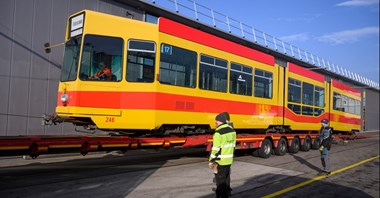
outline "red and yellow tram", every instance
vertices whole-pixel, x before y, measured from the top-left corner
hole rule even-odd
[[[58,94],[57,115],[76,125],[105,130],[146,133],[152,132],[173,133],[204,133],[214,128],[214,118],[218,112],[229,111],[235,128],[238,132],[299,131],[317,131],[320,127],[320,119],[325,118],[331,119],[331,126],[335,131],[350,132],[360,130],[360,116],[361,92],[336,80],[329,80],[323,75],[289,62],[285,66],[277,64],[273,56],[165,18],[159,18],[158,24],[154,24],[85,10],[71,16],[68,21],[64,59]],[[106,67],[111,74],[100,75]]]

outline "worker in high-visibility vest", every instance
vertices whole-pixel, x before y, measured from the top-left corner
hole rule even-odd
[[[320,148],[319,148],[321,155],[321,160],[323,168],[322,172],[320,174],[324,175],[328,175],[331,173],[330,171],[329,152],[331,147],[332,141],[332,131],[330,127],[329,126],[329,120],[325,118],[321,120],[321,122],[322,126],[320,130],[320,134],[319,138],[320,144]]]
[[[216,166],[215,177],[217,187],[215,193],[216,191],[216,197],[229,197],[230,193],[229,182],[230,178],[231,166],[233,162],[233,156],[235,148],[236,142],[236,133],[232,127],[227,124],[227,120],[225,115],[226,114],[222,113],[217,115],[215,119],[215,123],[217,127],[213,136],[213,144],[209,162],[210,169],[211,168]]]

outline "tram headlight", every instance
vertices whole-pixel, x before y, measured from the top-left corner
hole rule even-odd
[[[68,94],[64,93],[60,96],[62,97],[60,98],[62,103],[66,104],[68,101]]]

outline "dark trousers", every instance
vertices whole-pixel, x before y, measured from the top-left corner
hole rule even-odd
[[[323,171],[328,172],[330,172],[330,168],[329,155],[329,151],[326,147],[324,148],[323,149],[321,153],[321,160],[323,168]]]
[[[230,171],[231,166],[229,165],[224,165],[226,166],[219,165],[218,168],[218,172],[215,177],[217,189],[216,190],[216,197],[219,198],[228,198],[229,196],[230,189],[229,185],[230,181],[230,175],[231,169]]]

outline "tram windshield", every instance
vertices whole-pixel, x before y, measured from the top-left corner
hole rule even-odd
[[[64,59],[63,64],[61,70],[61,75],[60,80],[63,82],[68,81],[72,81],[76,80],[77,74],[79,57],[81,41],[81,37],[78,37],[70,39],[65,46]]]
[[[79,78],[84,81],[120,81],[122,73],[122,63],[123,43],[123,39],[119,38],[103,36],[93,35],[86,35],[84,38],[82,55]]]

